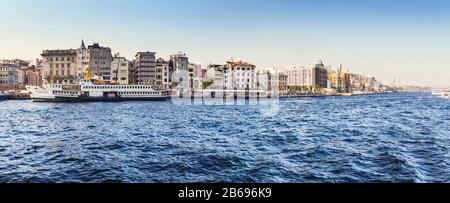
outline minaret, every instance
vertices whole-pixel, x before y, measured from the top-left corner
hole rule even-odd
[[[83,38],[81,44],[80,49],[86,49],[84,41],[84,40]]]

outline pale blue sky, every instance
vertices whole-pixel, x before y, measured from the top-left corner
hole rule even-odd
[[[156,51],[160,57],[167,58],[169,54],[179,51],[187,52],[191,61],[207,64],[211,62],[219,63],[231,58],[247,60],[261,67],[284,67],[294,65],[312,64],[321,59],[328,65],[335,67],[342,63],[353,72],[373,75],[389,85],[394,77],[410,84],[438,86],[450,85],[450,1],[442,0],[307,0],[153,0],[0,0],[0,58],[18,58],[31,59],[38,58],[43,49],[53,49],[78,48],[82,37],[90,44],[94,40],[130,58],[138,51]]]

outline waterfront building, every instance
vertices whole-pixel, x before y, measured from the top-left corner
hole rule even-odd
[[[155,85],[156,79],[156,61],[155,56],[156,52],[152,52],[146,51],[148,52],[138,52],[135,56],[135,61],[133,71],[134,77],[133,75],[134,83],[137,84],[142,84]]]
[[[288,89],[295,91],[308,92],[319,91],[323,88],[327,88],[328,84],[328,70],[324,66],[322,62],[314,66],[308,65],[298,67],[294,67],[286,69],[285,73],[287,76],[287,83]]]
[[[20,59],[10,59],[12,60],[6,59],[2,59],[1,61],[0,59],[0,64],[12,64],[19,68],[28,68],[30,64],[30,61],[28,61]]]
[[[288,76],[284,73],[280,73],[279,76],[279,90],[280,96],[287,95],[287,89],[288,91],[287,84]]]
[[[170,68],[169,71],[170,79],[169,77],[169,81],[171,84],[173,79],[172,77],[174,73],[174,72],[181,73],[180,71],[188,71],[189,67],[189,60],[186,54],[181,52],[178,52],[178,53],[170,55],[169,64]]]
[[[195,78],[199,81],[195,81],[194,79],[194,88],[197,84],[198,86],[197,90],[198,89],[202,90],[205,89],[205,80],[207,73],[207,69],[200,68],[197,73],[197,77]],[[210,84],[209,82],[208,84]]]
[[[27,73],[28,67],[19,67],[18,70],[18,79],[17,83],[18,87],[25,87],[25,86],[27,83]]]
[[[330,71],[328,74],[331,88],[336,90],[336,92],[350,92],[350,79],[349,75],[351,75],[347,72],[335,71]]]
[[[2,59],[0,62],[2,64],[10,64],[15,66],[16,68],[17,66],[18,73],[17,78],[18,76],[17,83],[17,87],[25,87],[23,86],[27,84],[27,71],[30,64],[30,62],[25,60],[19,59],[10,59],[12,60],[6,59]]]
[[[94,43],[86,47],[83,40],[82,41],[81,46],[76,50],[77,68],[79,78],[83,78],[90,64],[90,70],[91,74],[101,77],[106,84],[112,82],[111,73],[111,69],[112,55],[110,47],[101,47],[98,43]]]
[[[189,60],[185,53],[179,52],[178,53],[171,55],[170,54],[170,58],[169,63],[171,72],[178,71],[188,71],[189,67]]]
[[[17,84],[9,84],[18,88],[22,88],[26,85],[33,85],[38,86],[42,84],[41,69],[37,69],[35,65],[30,65],[30,61],[23,60],[19,59],[14,59],[10,60],[2,59],[1,61],[0,59],[0,64],[4,64],[4,66],[10,66],[17,70],[17,82],[11,82]],[[35,63],[39,65],[39,67],[42,67],[41,62],[41,60],[37,59]],[[13,78],[15,78],[15,73],[13,73]],[[5,79],[4,78],[2,83],[4,83]],[[15,70],[12,72],[16,72]],[[2,74],[5,75],[5,73]]]
[[[349,79],[350,87],[350,91],[366,91],[368,87],[366,86],[368,82],[368,77],[366,77],[360,74],[349,73]]]
[[[73,49],[57,50],[44,50],[42,54],[42,61],[41,65],[42,71],[41,73],[43,78],[47,83],[66,84],[72,84],[78,80],[77,59],[76,61],[77,55],[77,51]]]
[[[38,70],[42,71],[43,69],[43,64],[42,66],[43,61],[40,59],[36,59],[35,62],[35,68]]]
[[[128,76],[129,84],[136,84],[135,73],[135,60],[131,60],[133,61],[129,61],[129,65],[128,70],[129,74]]]
[[[164,60],[163,58],[158,58],[156,61],[156,68],[155,87],[157,89],[164,89],[164,90],[169,88],[169,77],[170,79],[169,70],[169,62]]]
[[[10,88],[15,87],[18,85],[19,75],[19,69],[16,65],[12,64],[5,63],[1,63],[0,66],[0,87],[5,88]]]
[[[110,72],[111,78],[111,84],[128,85],[129,83],[129,64],[128,60],[124,57],[122,57],[118,54],[116,54],[113,58],[111,64],[111,74]]]
[[[258,71],[257,76],[257,85],[259,90],[265,90],[263,91],[271,92],[272,96],[277,96],[286,95],[287,93],[287,75],[282,72],[280,72],[275,68],[271,68],[273,69],[262,70],[264,71]]]
[[[207,87],[210,89],[225,89],[224,80],[225,82],[224,77],[225,65],[219,64],[209,64],[207,68],[206,74],[203,80],[204,84],[203,86],[204,88]]]
[[[42,84],[42,78],[40,72],[41,72],[36,66],[32,66],[27,72],[27,84],[25,85],[37,86],[41,86]]]
[[[188,69],[189,75],[190,87],[192,90],[196,90],[201,89],[202,85],[202,78],[200,77],[199,76],[200,73],[199,72],[201,69],[201,65],[199,64],[193,63],[189,63],[189,67]]]
[[[257,74],[257,87],[261,90],[267,91],[271,91],[272,87],[272,74],[268,71],[258,71]]]
[[[313,69],[311,66],[307,65],[305,66],[288,68],[285,72],[288,78],[287,82],[288,88],[293,87],[312,87],[313,85],[312,74],[313,76]]]
[[[89,67],[90,59],[90,55],[85,45],[84,40],[82,40],[81,45],[77,50],[77,62],[76,60],[77,66],[77,71],[78,75],[76,76],[80,79],[85,77],[84,76],[86,72]],[[91,68],[91,74],[94,74],[94,70],[93,72]]]
[[[250,63],[241,61],[227,61],[226,65],[225,66],[225,75],[224,79],[225,79],[224,83],[226,88],[229,89],[256,89],[257,78],[256,77],[256,66]]]
[[[266,91],[272,91],[272,89],[278,89],[279,83],[278,77],[277,74],[278,74],[276,70],[274,69],[266,69],[268,70],[263,70],[257,71],[257,85],[258,89]]]
[[[226,64],[221,65],[217,64],[210,64],[208,67],[207,74],[208,78],[211,78],[212,84],[214,88],[225,89],[241,90],[248,89],[256,89],[257,78],[256,73],[256,66],[252,64],[246,62],[240,61],[227,61]]]
[[[312,82],[313,86],[315,89],[320,88],[327,88],[328,84],[328,71],[324,66],[322,62],[320,60],[320,63],[316,64],[313,69],[312,72]]]

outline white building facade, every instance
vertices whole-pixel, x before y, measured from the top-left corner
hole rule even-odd
[[[252,64],[246,62],[240,61],[235,62],[231,61],[227,61],[227,63],[225,66],[225,72],[224,83],[226,88],[229,89],[257,89],[256,85],[257,81],[256,76],[256,66]]]
[[[313,67],[308,65],[307,66],[299,67],[294,67],[286,69],[285,73],[287,76],[287,86],[313,86]]]
[[[191,85],[191,89],[195,90],[202,89],[202,78],[200,77],[201,65],[199,64],[193,63],[189,63],[189,68],[188,70],[189,74],[189,78]]]
[[[165,90],[169,88],[169,82],[170,78],[169,71],[169,62],[161,58],[158,58],[156,62],[156,74],[155,83],[156,89]]]
[[[129,83],[129,61],[124,57],[120,57],[118,54],[114,56],[111,63],[111,73],[110,73],[112,80],[111,78],[111,83],[123,85],[128,85]]]
[[[206,74],[208,79],[212,80],[214,88],[218,89],[239,90],[252,89],[256,89],[257,85],[256,66],[252,64],[246,62],[240,61],[235,62],[233,61],[227,61],[225,65],[209,64]]]
[[[42,69],[41,73],[44,81],[48,83],[65,84],[72,84],[78,80],[78,74],[76,56],[77,58],[77,51],[72,49],[66,50],[44,50],[42,54],[41,53],[42,59],[42,64],[41,62]]]

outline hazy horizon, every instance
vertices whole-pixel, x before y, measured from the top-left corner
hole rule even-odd
[[[158,57],[167,58],[171,54],[180,51],[185,52],[192,62],[206,64],[223,62],[230,59],[249,61],[261,68],[296,66],[316,63],[319,59],[335,68],[342,64],[352,72],[373,76],[389,85],[395,79],[403,84],[435,87],[450,85],[450,17],[450,1],[438,0],[357,1],[353,0],[338,1],[274,0],[259,1],[255,0],[168,0],[161,1],[126,0],[67,0],[63,1],[51,0],[0,0],[0,22],[3,26],[0,35],[0,58],[8,59],[17,58],[31,60],[39,57],[43,50],[78,48],[83,37],[87,45],[94,41],[111,48],[114,54],[118,52],[130,60],[137,51],[156,51]]]

